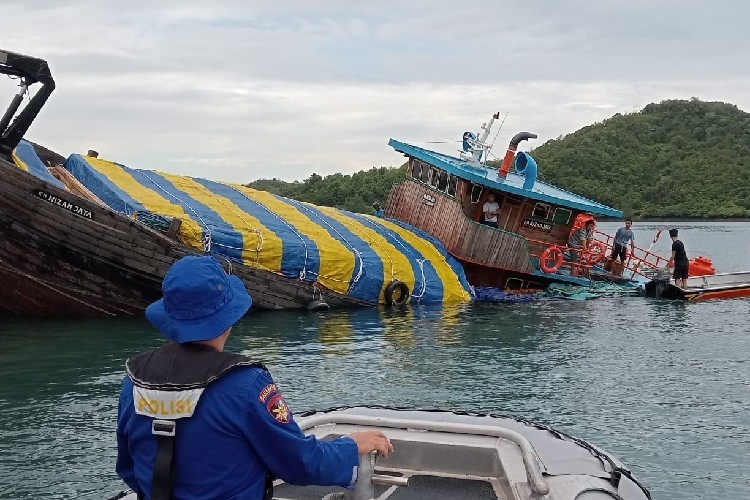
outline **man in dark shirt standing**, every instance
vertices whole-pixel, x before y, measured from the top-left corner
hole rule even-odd
[[[675,285],[682,288],[686,288],[689,268],[689,261],[687,257],[683,242],[678,239],[678,230],[674,228],[669,230],[669,235],[673,242],[671,256],[669,262],[667,263],[667,267],[674,267],[673,277],[675,280]]]

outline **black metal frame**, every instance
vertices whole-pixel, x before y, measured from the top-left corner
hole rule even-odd
[[[0,120],[0,155],[9,155],[23,137],[55,88],[55,83],[53,79],[47,62],[41,59],[6,51],[0,49],[0,73],[20,78],[21,84],[21,90],[14,97]],[[16,115],[28,87],[40,82],[42,86],[35,94],[24,108]]]

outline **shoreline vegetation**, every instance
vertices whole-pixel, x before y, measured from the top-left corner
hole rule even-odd
[[[559,138],[550,140],[529,151],[538,163],[540,179],[593,200],[622,210],[625,216],[640,222],[669,222],[750,221],[750,114],[729,103],[692,100],[669,100],[647,105],[640,111],[623,115],[618,113],[608,119]],[[392,186],[402,181],[405,175],[405,164],[398,167],[376,167],[351,174],[337,173],[323,177],[315,173],[303,181],[288,182],[278,179],[260,179],[245,185],[301,201],[362,213],[371,213],[373,202],[384,203]],[[497,162],[490,161],[487,167],[497,167]]]

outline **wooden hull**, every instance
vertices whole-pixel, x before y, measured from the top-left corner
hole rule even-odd
[[[109,316],[142,314],[147,305],[161,296],[161,282],[170,264],[184,255],[202,253],[118,213],[48,184],[0,159],[0,277],[4,286],[0,287],[0,312],[39,316]],[[332,307],[373,305],[367,302],[327,290],[320,290],[311,283],[284,277],[271,272],[231,263],[231,272],[243,280],[254,299],[254,308],[271,309],[306,308],[315,298],[321,297]]]
[[[389,196],[386,208],[386,216],[397,219],[421,229],[439,240],[450,254],[456,257],[463,263],[478,267],[490,272],[494,269],[501,271],[511,271],[529,276],[532,272],[531,260],[528,245],[524,238],[514,233],[496,230],[468,219],[464,214],[460,205],[456,201],[415,182],[406,181],[393,188]]]
[[[533,242],[523,235],[509,230],[499,230],[479,223],[467,217],[461,203],[455,198],[447,196],[418,182],[408,179],[394,187],[389,194],[385,209],[386,217],[399,220],[418,228],[439,240],[450,254],[460,261],[471,286],[494,287],[509,289],[541,289],[552,283],[587,284],[590,280],[557,273],[546,274],[535,270],[534,255],[552,243]],[[569,228],[558,228],[556,237],[564,238]],[[522,221],[523,212],[519,209],[514,218]],[[615,276],[607,275],[616,280]]]
[[[645,294],[650,297],[692,301],[699,301],[713,299],[724,299],[750,297],[750,272],[739,272],[737,273],[725,273],[705,276],[689,277],[685,288],[678,287],[673,284],[657,280],[653,280],[645,284]]]

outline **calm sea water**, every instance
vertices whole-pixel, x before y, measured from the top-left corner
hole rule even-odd
[[[252,313],[235,327],[228,347],[266,362],[283,389],[292,409],[298,410],[357,404],[432,407],[513,414],[542,422],[591,441],[618,456],[649,486],[655,499],[750,498],[750,300],[743,299],[689,304],[624,296],[579,302],[563,301],[514,304],[476,304],[457,307],[362,310],[321,313],[294,312]],[[0,318],[0,499],[105,498],[123,488],[114,473],[116,404],[125,358],[161,342],[146,320],[49,321]],[[712,258],[719,272],[750,269],[746,261],[750,240],[750,223],[680,223],[681,236],[691,257],[702,254]],[[637,242],[648,247],[659,225],[635,224]],[[667,255],[670,241],[665,232],[653,249]],[[606,231],[618,225],[600,224]]]

